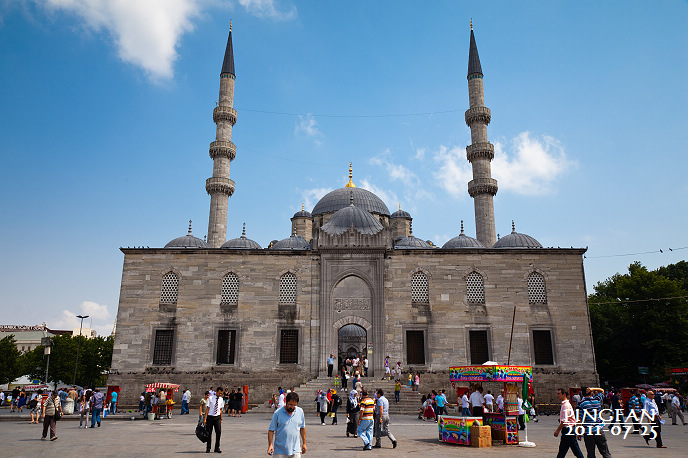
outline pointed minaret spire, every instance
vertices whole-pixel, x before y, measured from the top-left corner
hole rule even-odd
[[[216,124],[216,140],[210,144],[209,153],[214,162],[212,177],[206,180],[206,191],[211,196],[208,231],[208,245],[212,248],[219,248],[226,242],[228,206],[228,199],[234,192],[235,184],[230,178],[230,164],[236,155],[236,147],[231,140],[233,127],[237,119],[237,113],[233,106],[235,78],[231,26],[230,22],[230,30],[220,77],[219,101],[213,111],[213,120]]]
[[[496,241],[495,234],[494,208],[493,199],[498,190],[497,181],[491,177],[491,162],[494,157],[494,147],[487,139],[487,126],[491,119],[491,112],[484,104],[483,76],[471,21],[468,73],[469,107],[465,114],[465,120],[471,131],[471,145],[466,147],[467,159],[472,165],[473,178],[468,184],[468,193],[474,200],[476,232],[476,238],[487,247],[491,247]]]

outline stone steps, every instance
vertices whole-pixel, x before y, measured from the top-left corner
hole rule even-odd
[[[382,389],[390,403],[390,415],[398,414],[403,415],[416,414],[419,410],[421,402],[420,401],[422,394],[411,390],[408,386],[402,385],[399,403],[394,402],[394,381],[365,378],[362,379],[363,387],[369,391],[373,391],[378,389]],[[320,377],[311,380],[295,388],[300,397],[299,405],[304,411],[304,413],[314,415],[316,414],[316,404],[314,400],[318,390],[327,390],[334,387],[334,378]],[[345,414],[346,404],[346,400],[349,391],[353,386],[349,382],[346,395],[339,386],[337,392],[342,398],[342,405],[337,414]],[[269,412],[273,411],[268,402],[266,402],[250,410],[253,412]]]

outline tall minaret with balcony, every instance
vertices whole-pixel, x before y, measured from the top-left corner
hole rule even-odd
[[[476,231],[476,238],[487,247],[491,247],[496,241],[496,236],[493,199],[498,190],[497,181],[491,177],[491,162],[494,157],[494,146],[487,140],[487,126],[491,119],[491,112],[484,104],[483,76],[471,21],[471,26],[468,71],[469,107],[465,114],[465,121],[471,131],[471,138],[472,144],[466,147],[467,159],[472,165],[473,179],[468,184],[468,193],[474,200]]]
[[[230,164],[236,155],[236,146],[231,142],[232,129],[237,119],[237,114],[233,107],[235,76],[231,27],[230,23],[229,35],[220,76],[219,102],[213,112],[213,120],[216,124],[216,140],[210,144],[209,153],[214,162],[212,177],[206,180],[206,191],[211,196],[207,245],[212,248],[220,248],[226,241],[228,206],[228,198],[234,193],[235,183],[230,178]]]

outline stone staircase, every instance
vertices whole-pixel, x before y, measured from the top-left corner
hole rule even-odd
[[[422,393],[412,391],[408,385],[402,385],[399,403],[394,402],[394,381],[376,379],[372,377],[368,378],[364,377],[362,381],[364,389],[368,390],[371,396],[374,391],[378,389],[382,389],[386,398],[389,400],[389,407],[390,415],[408,415],[417,414],[420,408]],[[322,377],[318,377],[307,382],[295,388],[300,398],[299,405],[304,411],[305,415],[316,415],[316,404],[314,400],[318,391],[321,390],[325,391],[334,387],[334,378]],[[346,400],[348,396],[348,392],[352,389],[352,384],[350,381],[346,394],[341,390],[341,386],[337,388],[337,394],[342,397],[342,405],[338,411],[338,415],[346,414]],[[268,401],[250,410],[252,412],[270,412],[275,411],[270,407]]]

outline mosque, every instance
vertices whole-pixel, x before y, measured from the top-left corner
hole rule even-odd
[[[495,149],[486,135],[492,112],[484,104],[483,75],[474,34],[471,26],[467,76],[469,103],[464,119],[471,131],[471,143],[465,150],[474,175],[466,187],[475,204],[476,238],[462,232],[440,247],[412,235],[412,216],[400,208],[393,213],[377,195],[354,184],[350,166],[349,182],[324,196],[310,212],[303,209],[292,216],[292,235],[263,247],[245,235],[226,241],[228,201],[236,186],[230,178],[230,164],[237,154],[231,135],[238,116],[233,107],[235,73],[231,26],[220,74],[219,102],[212,112],[217,134],[208,151],[214,166],[205,186],[211,198],[207,241],[193,236],[191,231],[160,248],[122,248],[124,260],[111,374],[108,383],[122,386],[121,402],[135,405],[145,382],[176,382],[198,393],[212,385],[249,385],[254,401],[264,401],[277,385],[292,386],[326,374],[326,357],[335,352],[340,357],[355,353],[368,355],[371,375],[381,374],[385,356],[422,372],[441,386],[448,385],[448,366],[480,364],[490,360],[505,364],[510,353],[510,364],[533,366],[533,386],[544,393],[562,386],[596,385],[597,381],[583,264],[584,248],[544,248],[535,238],[515,231],[496,239],[493,200],[499,188],[490,171]]]

